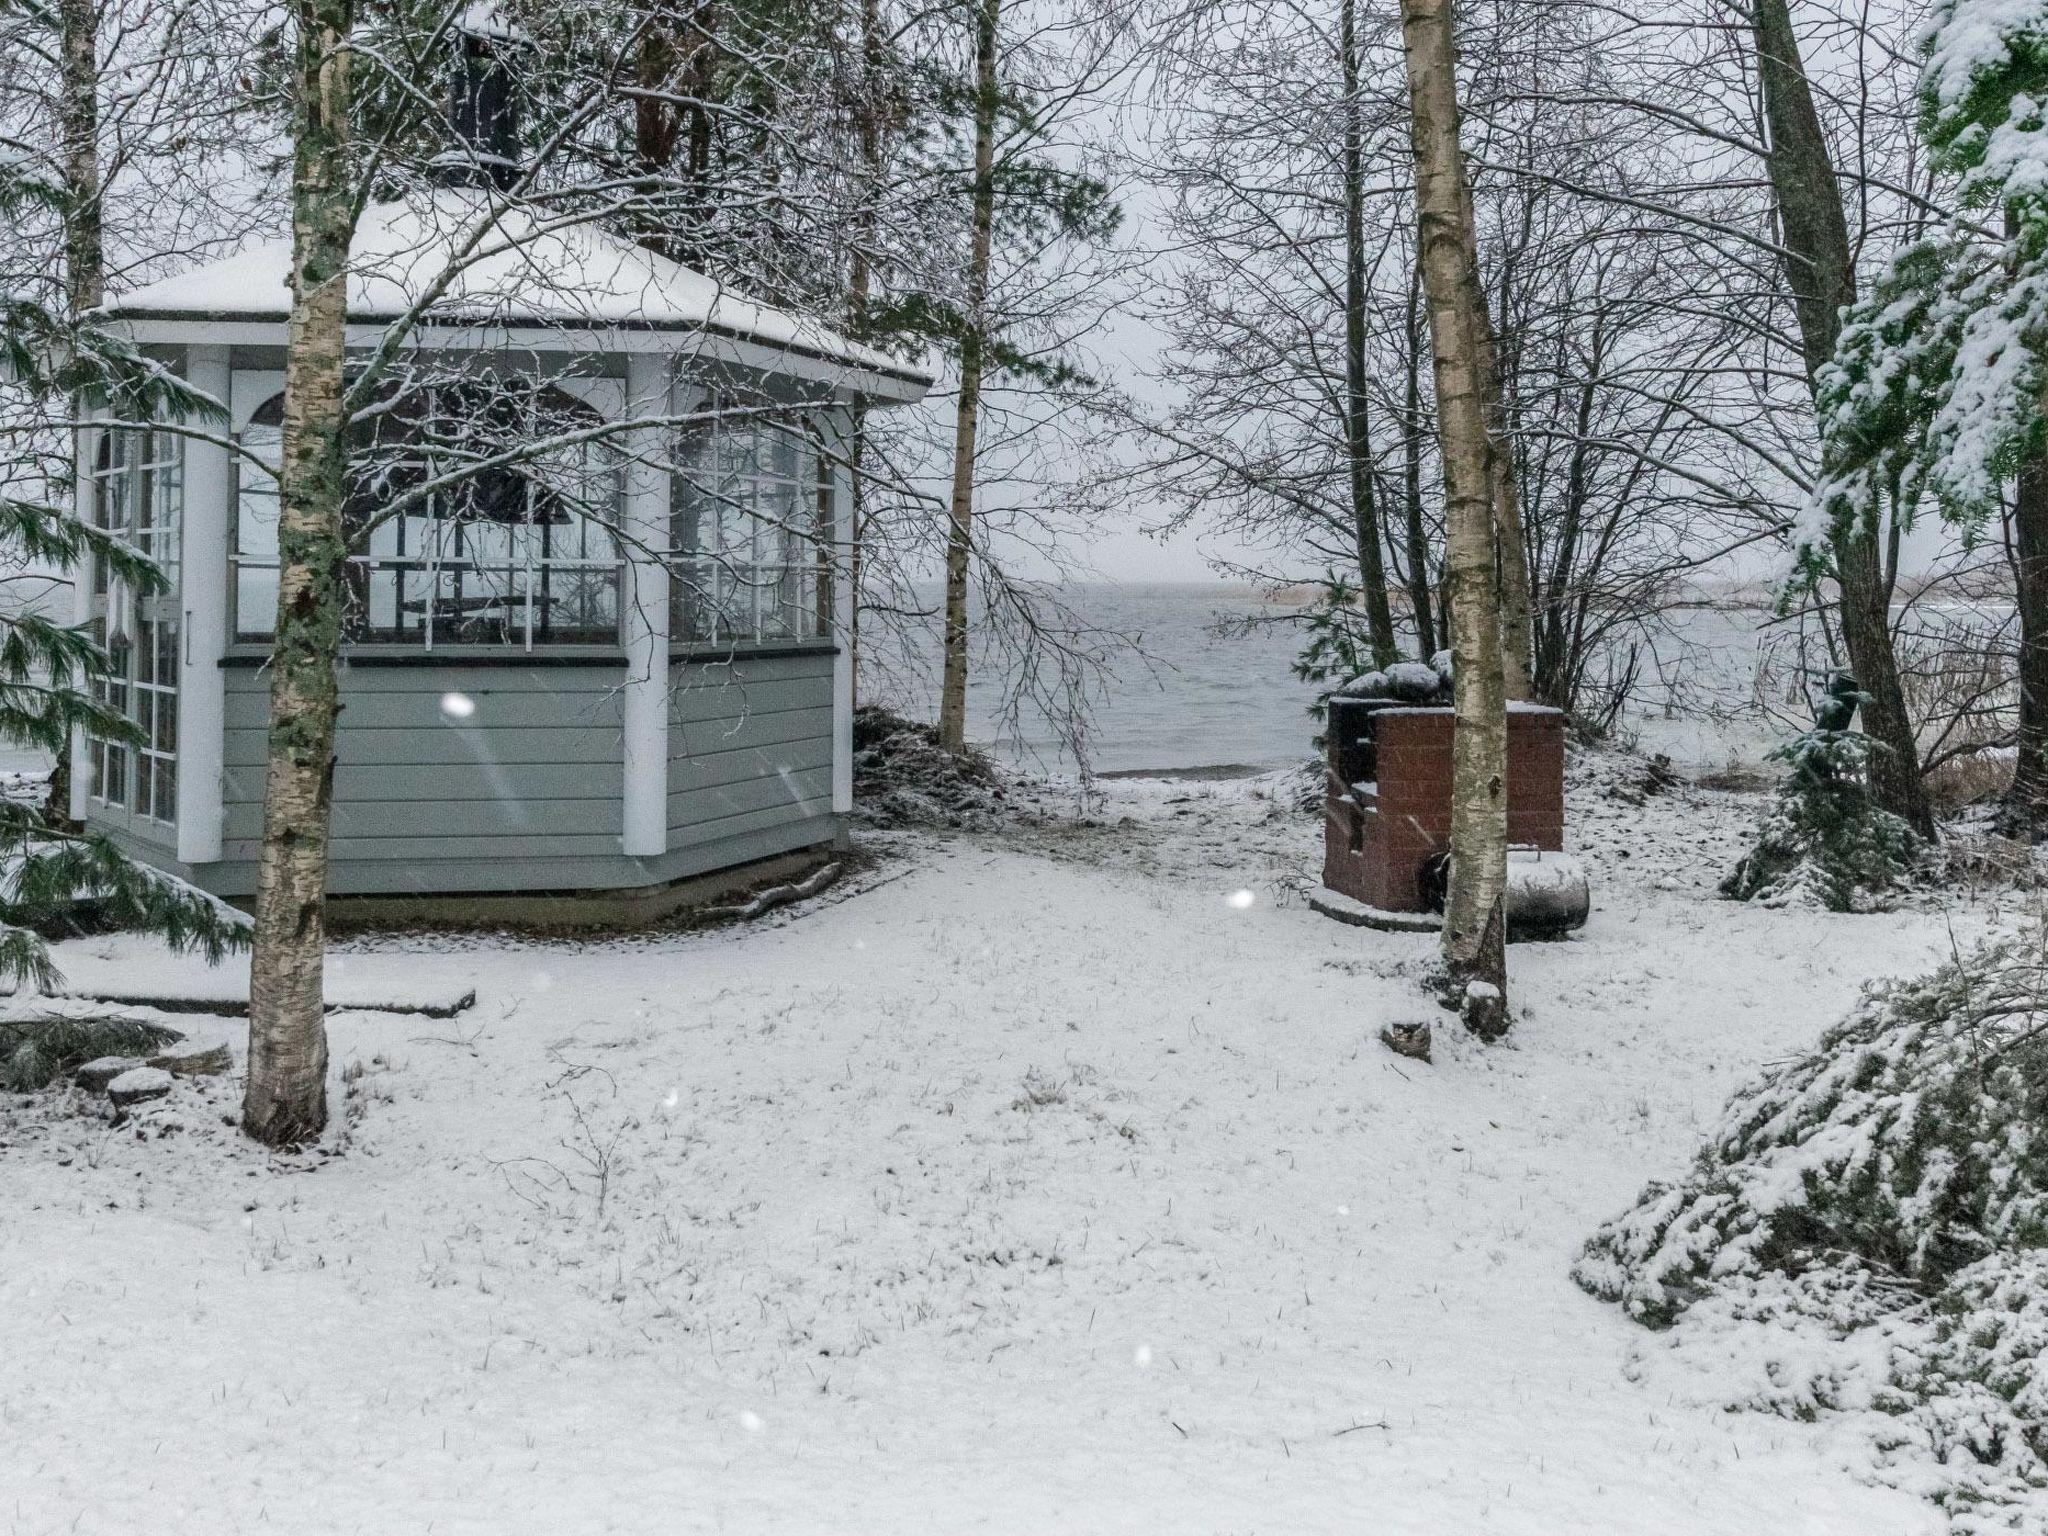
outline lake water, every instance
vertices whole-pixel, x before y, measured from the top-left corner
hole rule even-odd
[[[1301,641],[1296,626],[1285,621],[1291,606],[1267,601],[1250,588],[1206,584],[1093,584],[1063,588],[1059,596],[1089,626],[1132,636],[1140,654],[1122,654],[1089,701],[1088,757],[1098,772],[1233,765],[1261,768],[1286,765],[1311,754],[1315,727],[1306,710],[1314,691],[1289,671]],[[1041,716],[1027,710],[1018,729],[1000,720],[1004,693],[995,662],[977,645],[970,665],[969,738],[1006,759],[1045,767],[1072,767],[1057,735]],[[927,679],[878,690],[888,702],[920,718],[935,718],[936,646],[917,660]]]
[[[1237,765],[1261,768],[1285,766],[1312,755],[1316,725],[1306,710],[1315,692],[1290,672],[1303,638],[1297,626],[1285,621],[1292,607],[1244,587],[1207,584],[1102,584],[1066,588],[1061,596],[1090,624],[1135,636],[1145,659],[1124,658],[1091,704],[1090,760],[1099,773]],[[1681,641],[1663,646],[1642,704],[1623,725],[1642,745],[1693,765],[1756,761],[1776,735],[1774,727],[1748,706],[1758,657],[1756,612],[1703,608],[1687,614],[1679,625]],[[986,663],[970,677],[970,736],[1009,760],[1070,767],[1045,722],[1027,717],[1022,731],[1000,726],[1001,689]],[[933,712],[928,688],[899,689],[893,702],[927,719]]]

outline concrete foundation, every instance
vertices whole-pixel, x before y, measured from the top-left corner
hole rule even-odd
[[[329,930],[339,932],[418,927],[435,928],[606,931],[627,931],[652,926],[693,909],[720,905],[753,888],[802,878],[837,856],[836,844],[825,843],[653,887],[618,890],[591,890],[504,894],[470,893],[330,897],[326,905]]]

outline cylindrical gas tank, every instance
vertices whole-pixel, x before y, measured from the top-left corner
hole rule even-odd
[[[1590,882],[1582,862],[1573,855],[1529,849],[1512,849],[1507,862],[1507,919],[1510,938],[1535,939],[1559,937],[1586,924],[1590,911]]]

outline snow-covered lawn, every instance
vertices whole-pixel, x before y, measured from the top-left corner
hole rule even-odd
[[[48,1099],[0,1108],[0,1513],[17,1532],[957,1532],[1897,1533],[1939,1529],[1932,1507],[1867,1482],[1870,1451],[1853,1426],[1726,1412],[1715,1382],[1569,1280],[1578,1244],[1655,1173],[1676,1173],[1740,1076],[1816,1036],[1871,974],[1916,970],[1975,914],[1834,917],[1749,910],[1710,898],[1754,807],[1732,796],[1655,797],[1644,808],[1578,791],[1573,828],[1599,878],[1593,923],[1575,942],[1515,949],[1518,1025],[1511,1045],[1485,1050],[1441,1023],[1434,1067],[1394,1058],[1374,1038],[1382,1022],[1430,1016],[1417,985],[1431,941],[1344,928],[1306,910],[1287,883],[1314,865],[1320,826],[1276,804],[1279,780],[1192,786],[1120,781],[1084,826],[1034,828],[1003,838],[892,838],[867,891],[722,933],[580,948],[482,940],[351,952],[343,973],[391,987],[475,985],[477,1005],[452,1021],[346,1013],[333,1018],[339,1153],[270,1164],[224,1125],[233,1089],[187,1087],[117,1131]]]

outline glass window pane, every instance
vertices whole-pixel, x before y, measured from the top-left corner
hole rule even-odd
[[[672,546],[677,559],[672,575],[672,636],[680,641],[778,639],[817,634],[829,593],[822,550],[813,530],[830,527],[829,483],[815,443],[801,430],[735,409],[699,438],[709,443],[684,456],[672,495]]]
[[[277,556],[276,528],[278,515],[277,482],[274,472],[281,455],[281,429],[272,426],[252,425],[245,429],[240,440],[244,449],[269,469],[250,463],[248,457],[238,456],[238,508],[236,550],[242,555],[273,559]]]
[[[400,581],[398,569],[380,565],[367,571],[365,581],[368,631],[379,636],[397,636],[400,630]]]
[[[182,439],[175,433],[117,426],[103,431],[94,457],[92,515],[98,525],[156,563],[170,587],[148,595],[114,576],[104,560],[94,560],[91,633],[106,655],[106,673],[93,681],[94,696],[108,709],[126,718],[141,733],[138,747],[100,738],[90,741],[88,755],[93,796],[108,806],[166,822],[174,819],[178,692],[179,536],[182,518]]]
[[[268,639],[274,634],[279,582],[275,567],[253,567],[237,566],[235,584],[236,633],[239,639]]]

